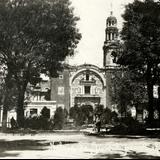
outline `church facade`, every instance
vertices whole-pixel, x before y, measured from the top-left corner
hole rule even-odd
[[[96,66],[88,64],[83,64],[85,65],[75,66],[71,66],[63,71],[62,74],[60,74],[58,78],[52,78],[51,81],[51,99],[57,102],[57,107],[62,107],[67,109],[68,110],[75,105],[81,106],[82,105],[90,105],[94,108],[97,104],[101,104],[105,106],[106,106],[106,85],[105,72],[100,68]]]

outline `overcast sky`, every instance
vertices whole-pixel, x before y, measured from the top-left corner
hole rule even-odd
[[[80,18],[80,22],[79,20],[77,27],[79,28],[81,35],[82,33],[82,38],[76,50],[76,53],[74,57],[70,58],[69,63],[72,65],[77,65],[87,63],[96,65],[100,67],[104,66],[103,65],[103,52],[102,48],[104,43],[105,37],[106,18],[110,15],[111,7],[113,11],[113,15],[117,17],[118,23],[118,28],[121,29],[123,20],[121,16],[124,11],[124,6],[130,2],[133,2],[133,0],[71,0],[72,4],[72,5],[75,9],[74,11],[75,15],[79,16]]]

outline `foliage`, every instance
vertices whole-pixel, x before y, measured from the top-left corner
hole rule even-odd
[[[111,134],[116,134],[120,135],[118,134],[124,135],[128,134],[137,135],[137,134],[141,135],[145,134],[145,127],[136,120],[135,120],[131,117],[128,117],[120,119],[118,123],[111,129]]]
[[[137,79],[135,80],[136,77],[134,73],[129,70],[125,69],[126,70],[114,72],[112,78],[112,85],[114,86],[113,89],[111,96],[112,98],[112,102],[115,104],[117,104],[118,110],[122,113],[127,111],[127,106],[128,106],[132,107],[133,105],[136,106],[142,103],[148,102],[147,101],[147,92],[145,84],[143,82],[141,83],[137,83]]]
[[[44,118],[49,119],[50,117],[50,109],[49,109],[46,107],[44,107],[41,112],[41,116]]]
[[[54,122],[53,127],[55,129],[63,129],[63,127],[66,121],[67,114],[66,110],[61,108],[62,107],[58,107],[55,112],[55,114],[53,120],[53,124]]]
[[[102,124],[109,124],[113,122],[111,122],[112,120],[112,113],[110,109],[106,108],[105,107],[104,111],[101,116],[101,120]]]
[[[58,129],[62,129],[66,121],[68,114],[66,109],[62,109],[61,107],[57,108],[55,113],[54,117],[52,117],[50,118],[49,108],[48,110],[47,107],[44,107],[41,111],[41,115],[39,116],[31,116],[25,119],[24,126],[26,128],[34,129],[39,130],[45,130]]]
[[[118,113],[113,112],[108,108],[106,107],[105,109],[103,105],[97,105],[94,111],[94,114],[99,116],[101,120],[102,125],[105,124],[111,124],[115,122],[113,121],[116,121],[118,115],[116,114]]]
[[[101,116],[104,111],[104,106],[102,105],[98,105],[96,106],[94,111],[95,115],[97,115]]]
[[[127,67],[135,73],[136,77],[139,77],[140,80],[144,79],[146,83],[148,96],[148,102],[149,118],[151,122],[153,119],[153,85],[156,84],[159,78],[159,68],[158,66],[160,62],[160,53],[159,55],[160,49],[160,13],[160,4],[159,2],[155,2],[152,0],[146,0],[142,1],[136,0],[134,2],[127,5],[126,6],[124,15],[123,13],[124,22],[125,20],[121,34],[121,37],[124,43],[123,48],[119,54],[118,63],[122,65]]]
[[[76,126],[82,126],[80,125],[84,124],[84,116],[82,112],[81,108],[76,105],[74,107],[70,108],[70,113],[69,111],[70,115],[70,118],[74,119]]]
[[[24,128],[26,128],[38,130],[49,130],[51,125],[53,124],[47,119],[42,116],[33,116],[35,117],[31,117],[25,118],[24,124]]]
[[[25,118],[24,125],[25,128],[36,129],[41,129],[46,130],[50,129],[51,124],[50,117],[50,110],[46,107],[44,107],[43,109],[42,107],[41,114],[40,116],[31,116],[27,118]]]
[[[70,118],[73,118],[77,126],[80,126],[86,123],[88,124],[90,123],[94,123],[94,118],[97,114],[100,117],[102,125],[103,124],[107,124],[112,123],[112,120],[117,118],[117,114],[113,112],[109,109],[108,108],[104,108],[104,106],[102,105],[97,105],[94,110],[92,107],[92,106],[87,105],[83,105],[79,107],[76,105],[70,109]]]
[[[7,107],[7,110],[11,110],[16,108],[17,94],[17,89],[15,85],[13,84],[11,88],[10,87],[10,92],[8,94],[8,99],[6,103]],[[0,105],[2,105],[3,107],[5,93],[4,88],[5,90],[5,84],[1,86],[0,91]],[[14,83],[13,81],[12,83]]]
[[[8,79],[11,77],[15,78],[16,85],[18,90],[17,111],[17,118],[19,126],[23,127],[23,120],[24,116],[23,109],[24,97],[26,89],[28,83],[35,84],[39,81],[39,77],[42,72],[50,75],[51,76],[57,76],[57,71],[62,69],[62,64],[66,57],[74,54],[74,50],[76,47],[81,37],[77,28],[76,27],[76,22],[80,19],[73,15],[73,8],[71,8],[69,0],[53,0],[55,1],[47,0],[36,0],[32,1],[28,0],[5,0],[0,2],[0,63],[5,65],[7,67],[7,71]],[[4,83],[8,83],[7,79]]]

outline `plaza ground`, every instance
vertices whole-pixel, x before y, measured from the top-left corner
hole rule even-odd
[[[0,158],[22,159],[23,158],[32,159],[30,158],[37,159],[52,159],[50,158],[59,159],[87,159],[106,158],[112,159],[121,158],[138,159],[136,158],[145,159],[151,159],[160,158],[160,138],[151,138],[140,136],[128,136],[108,135],[100,137],[92,136],[87,136],[82,133],[51,133],[29,134],[8,134],[0,133]]]

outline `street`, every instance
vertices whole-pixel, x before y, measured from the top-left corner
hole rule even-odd
[[[127,136],[109,135],[104,137],[86,136],[81,133],[43,133],[34,135],[28,134],[29,135],[15,134],[6,134],[0,133],[0,158],[22,159],[24,158],[31,159],[61,159],[90,159],[103,158],[108,159],[106,158],[113,159],[120,158],[125,159],[123,158],[136,159],[138,158],[143,159],[151,159],[160,158],[160,139],[156,138],[151,138],[136,136]]]

